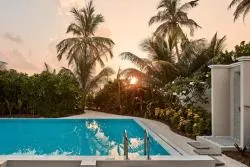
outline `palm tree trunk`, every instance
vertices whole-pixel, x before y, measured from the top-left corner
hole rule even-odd
[[[178,44],[176,42],[175,46],[177,58],[178,63],[180,60],[180,52],[179,54]]]
[[[121,92],[120,88],[121,90],[120,85],[120,81],[118,78],[118,103],[119,107],[119,111],[120,113],[122,109],[121,102]]]
[[[83,92],[83,113],[85,113],[85,108],[86,107],[87,95],[85,89]]]

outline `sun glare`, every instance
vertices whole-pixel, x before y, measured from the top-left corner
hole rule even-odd
[[[130,82],[131,85],[135,85],[138,81],[139,80],[135,77],[131,77]]]

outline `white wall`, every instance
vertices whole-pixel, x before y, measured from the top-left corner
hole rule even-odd
[[[242,89],[241,100],[242,98],[241,109],[242,113],[241,118],[243,118],[243,120],[241,122],[241,128],[244,129],[243,133],[241,134],[242,141],[241,139],[242,146],[247,145],[249,146],[250,144],[250,109],[247,107],[250,106],[250,58],[246,57],[244,57],[238,60],[242,61],[241,68],[241,76],[242,86],[241,84]]]
[[[132,160],[126,161],[122,160],[116,161],[112,160],[108,161],[97,161],[96,166],[97,167],[134,167],[138,166],[147,167],[215,167],[215,162],[211,157],[205,156],[197,156],[193,157],[189,156],[190,157],[183,157],[175,158],[171,157],[167,160],[153,160],[149,161],[141,160]]]
[[[218,65],[209,66],[211,67],[212,81],[211,79],[212,89],[212,93],[211,97],[212,105],[212,135],[215,136],[230,136],[230,84],[230,70],[231,69],[226,66]]]

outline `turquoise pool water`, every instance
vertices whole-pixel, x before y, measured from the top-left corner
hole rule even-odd
[[[132,155],[143,155],[143,141],[144,129],[132,119],[0,119],[0,155],[61,155],[84,156],[101,156],[110,155],[114,156],[123,155],[123,134],[125,129],[127,130],[129,139],[129,153]],[[168,151],[163,148],[151,135],[150,137],[151,147],[150,154],[153,155],[169,155]]]

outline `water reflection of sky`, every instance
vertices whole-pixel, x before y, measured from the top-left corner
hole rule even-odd
[[[87,120],[86,124],[86,128],[92,132],[96,138],[96,140],[100,143],[97,143],[105,147],[108,147],[107,151],[109,152],[106,154],[113,156],[119,156],[124,155],[124,152],[123,143],[118,143],[115,141],[111,139],[108,138],[110,137],[106,135],[101,128],[101,126],[97,123],[98,122],[94,120],[89,122]],[[132,156],[139,156],[142,151],[143,153],[143,150],[141,150],[145,147],[143,146],[144,142],[143,139],[139,138],[129,138],[129,155]],[[97,155],[101,154],[98,151]],[[122,135],[121,137],[123,137]]]
[[[30,119],[17,120],[19,119],[14,119],[10,120],[0,120],[0,130],[3,135],[0,139],[0,155],[51,155],[94,156],[98,155],[105,156],[107,155],[116,156],[124,155],[123,140],[124,129],[128,132],[129,144],[129,151],[130,157],[133,156],[143,155],[144,151],[143,141],[144,135],[144,131],[133,119],[42,119],[36,120]],[[168,152],[151,137],[150,138],[150,155],[169,155]]]

